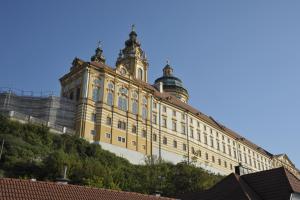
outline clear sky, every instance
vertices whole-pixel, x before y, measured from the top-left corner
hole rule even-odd
[[[40,0],[32,1],[0,0],[0,87],[12,87],[26,90],[59,92],[60,88],[58,78],[69,71],[70,64],[75,56],[88,60],[94,52],[98,40],[103,41],[104,53],[110,66],[114,66],[119,50],[124,47],[124,42],[128,37],[131,24],[135,24],[139,39],[148,56],[150,65],[149,72],[151,84],[161,73],[168,58],[176,73],[183,81],[190,94],[190,104],[274,154],[285,153],[300,167],[299,145],[300,137],[299,129],[300,99],[300,0],[250,0],[210,0],[180,1],[172,0],[156,1],[128,0],[124,1],[76,0]]]

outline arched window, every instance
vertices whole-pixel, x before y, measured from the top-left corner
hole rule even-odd
[[[139,80],[143,80],[143,71],[140,67],[138,70],[138,78]]]
[[[114,84],[110,82],[109,84],[108,82],[108,87],[107,100],[107,104],[110,106],[114,105],[113,104],[113,98]]]
[[[93,101],[97,102],[98,101],[100,100],[100,88],[99,87],[95,87],[93,88],[92,97]]]
[[[125,88],[123,87],[119,89],[118,107],[120,110],[127,111],[128,109],[128,99],[127,94],[128,96],[128,90]]]
[[[133,91],[132,96],[132,113],[136,115],[137,113],[138,115],[138,93],[135,91]]]
[[[143,97],[142,102],[142,117],[144,120],[147,119],[147,101],[146,97]]]

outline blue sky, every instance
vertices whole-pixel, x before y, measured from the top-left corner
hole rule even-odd
[[[131,24],[135,24],[139,39],[148,56],[150,65],[149,72],[151,83],[162,74],[162,69],[168,59],[179,77],[183,80],[190,93],[190,104],[256,143],[274,154],[287,153],[300,169],[299,143],[300,139],[299,129],[300,97],[299,87],[300,83],[300,1],[254,0],[250,1],[238,0],[212,0],[178,1],[174,0],[154,1],[128,0],[124,1],[60,0],[47,1],[43,0],[30,1],[0,0],[0,87],[12,87],[25,90],[42,91],[54,91],[59,94],[60,87],[58,78],[69,71],[70,64],[75,56],[88,60],[94,52],[98,40],[103,41],[103,49],[109,65],[114,66],[119,50],[124,47],[124,42],[128,37]]]

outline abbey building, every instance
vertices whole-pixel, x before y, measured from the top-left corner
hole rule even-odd
[[[175,74],[172,67],[168,64],[164,67],[162,76],[156,79],[154,84],[148,82],[149,64],[145,53],[142,49],[134,29],[129,33],[129,39],[125,42],[125,46],[120,52],[116,61],[116,65],[112,67],[105,64],[105,59],[102,48],[98,47],[89,62],[75,58],[69,72],[60,79],[61,85],[61,95],[76,102],[75,119],[75,130],[78,135],[93,143],[99,143],[102,147],[128,159],[133,163],[142,163],[147,155],[175,163],[186,160],[215,173],[228,174],[234,171],[234,167],[241,164],[249,170],[254,172],[284,166],[299,178],[300,174],[298,170],[285,154],[279,155],[274,155],[260,147],[206,115],[188,104],[189,94],[183,83]]]

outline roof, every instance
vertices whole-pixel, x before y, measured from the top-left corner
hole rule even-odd
[[[98,199],[105,200],[173,200],[170,198],[158,197],[136,193],[111,190],[94,188],[74,185],[67,185],[50,182],[33,181],[29,180],[16,179],[0,178],[0,199],[3,200],[61,200],[100,200]]]
[[[300,193],[300,180],[288,171],[284,167],[249,174],[241,176],[232,173],[225,178],[223,180],[207,191],[187,194],[182,196],[182,200],[223,200],[264,200],[289,200],[291,193]]]

